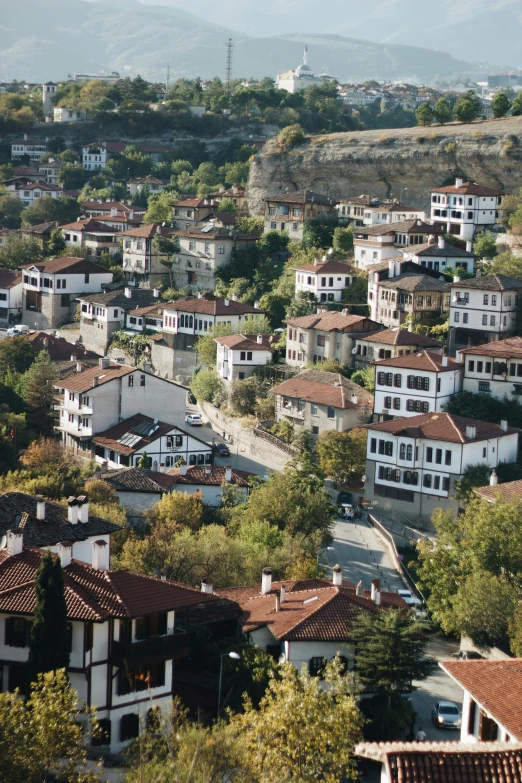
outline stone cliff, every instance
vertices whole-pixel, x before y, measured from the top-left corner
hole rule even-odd
[[[522,186],[522,117],[477,122],[470,125],[455,124],[422,128],[363,131],[310,137],[301,145],[291,150],[283,150],[275,139],[267,143],[252,164],[248,188],[249,207],[254,215],[263,214],[263,200],[266,195],[306,188],[335,198],[368,194],[383,197],[399,197],[401,190],[403,203],[414,206],[429,206],[429,189],[453,182],[457,176],[514,194]]]

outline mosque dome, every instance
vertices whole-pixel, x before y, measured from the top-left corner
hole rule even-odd
[[[299,65],[295,72],[296,76],[299,77],[306,76],[310,76],[312,75],[312,71],[310,67],[309,66],[305,64],[300,64],[302,65]]]

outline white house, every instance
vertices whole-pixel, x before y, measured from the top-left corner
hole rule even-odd
[[[234,485],[237,489],[239,498],[246,500],[250,492],[255,474],[247,471],[234,469],[230,466],[213,466],[199,467],[182,465],[178,468],[172,468],[167,471],[168,478],[173,481],[172,490],[189,494],[201,493],[202,501],[212,506],[217,507],[221,505],[224,485]]]
[[[320,85],[326,82],[335,80],[335,78],[324,72],[317,76],[313,74],[311,69],[308,64],[308,53],[307,46],[305,46],[303,57],[303,63],[298,66],[295,70],[277,74],[275,85],[277,89],[284,90],[292,94],[301,90],[305,90],[310,86],[315,84]]]
[[[522,281],[500,274],[493,274],[466,280],[455,277],[451,285],[450,314],[449,318],[450,334],[449,342],[451,355],[456,350],[503,339],[516,331],[518,301],[522,287]]]
[[[505,743],[522,743],[522,675],[522,658],[500,660],[442,661],[438,664],[464,692],[460,741],[467,744],[497,741]]]
[[[66,541],[59,544],[58,551],[65,578],[65,599],[70,632],[70,661],[67,673],[71,684],[81,700],[96,708],[101,734],[93,743],[112,753],[120,753],[131,740],[138,736],[151,707],[168,708],[175,686],[173,679],[174,662],[189,655],[189,634],[193,616],[198,625],[223,621],[239,614],[234,605],[216,597],[170,581],[131,572],[109,570],[109,547],[101,537],[92,544],[92,558],[89,564],[76,559],[76,544]],[[0,553],[0,576],[4,588],[0,602],[0,645],[2,690],[11,691],[20,686],[25,693],[30,628],[36,605],[34,586],[35,575],[44,554],[43,549],[24,547],[22,530],[12,529],[7,532],[7,545]]]
[[[66,247],[79,247],[87,249],[90,255],[95,256],[99,256],[103,253],[107,253],[110,255],[121,254],[122,250],[121,237],[120,232],[91,217],[78,220],[73,223],[67,224],[60,226]]]
[[[501,206],[504,194],[500,191],[480,185],[476,183],[465,182],[460,178],[456,178],[455,185],[436,188],[431,191],[431,221],[443,228],[445,233],[457,234],[466,240],[472,240],[475,232],[487,229],[498,223],[502,215]]]
[[[307,220],[322,218],[336,221],[337,217],[334,200],[316,192],[304,189],[297,191],[276,194],[265,198],[264,231],[286,231],[291,240],[303,241],[304,225]]]
[[[296,273],[295,280],[295,292],[296,298],[302,292],[314,295],[318,302],[326,302],[341,301],[343,290],[349,287],[357,275],[355,270],[347,264],[328,259],[326,255],[320,263],[316,258],[313,264],[307,264],[294,268]]]
[[[136,218],[145,214],[147,208],[143,207],[121,201],[112,201],[108,198],[104,201],[101,199],[90,201],[80,202],[82,213],[89,217],[98,217],[110,215],[113,211],[116,215],[123,214],[128,216],[132,215]]]
[[[426,223],[420,219],[413,219],[383,225],[363,226],[354,230],[353,237],[355,264],[357,268],[366,269],[369,265],[380,263],[389,259],[400,257],[407,251],[414,251],[416,246],[423,246],[427,244],[437,235],[443,233],[442,227]]]
[[[269,346],[269,338],[261,334],[256,337],[239,334],[215,338],[217,345],[217,373],[224,381],[230,383],[236,379],[242,380],[251,376],[256,368],[269,364],[272,360],[273,349]]]
[[[394,510],[414,522],[429,527],[432,514],[436,507],[457,512],[459,503],[455,495],[455,485],[469,465],[483,464],[495,469],[500,462],[516,462],[519,430],[511,427],[504,421],[499,425],[445,413],[427,413],[420,415],[381,422],[368,425],[365,497],[371,501],[376,511],[384,516]]]
[[[370,308],[370,314],[372,319],[377,320],[382,303],[381,286],[386,288],[388,282],[393,278],[397,278],[401,275],[425,275],[438,281],[441,276],[438,272],[427,267],[420,269],[418,263],[410,259],[405,259],[402,255],[393,257],[378,264],[372,264],[367,267],[368,275],[368,304]],[[449,308],[449,288],[448,291],[448,303],[447,307]]]
[[[11,147],[11,160],[16,161],[27,156],[32,163],[37,163],[42,155],[46,154],[48,150],[47,145],[48,139],[45,139],[45,141],[29,139],[28,135],[24,134],[23,138],[12,142]]]
[[[41,181],[42,179],[46,182],[56,185],[59,184],[60,174],[66,162],[60,160],[50,159],[50,160],[39,165],[39,176],[37,179]]]
[[[336,207],[340,223],[350,223],[356,226],[369,226],[382,225],[416,219],[425,221],[426,215],[423,209],[407,206],[395,200],[383,200],[368,195],[351,198],[344,198],[339,200]]]
[[[125,142],[117,141],[103,141],[101,142],[95,142],[85,146],[82,150],[82,163],[84,170],[93,171],[104,169],[109,159],[114,155],[122,153],[127,145]]]
[[[444,356],[425,350],[420,353],[399,356],[375,362],[375,395],[374,413],[380,421],[395,418],[414,416],[419,413],[440,412],[453,395],[461,391],[464,368],[459,362]]]
[[[112,469],[124,467],[137,467],[141,458],[145,455],[149,458],[151,471],[163,473],[174,466],[178,459],[183,459],[187,465],[212,465],[212,447],[195,436],[175,426],[143,414],[138,413],[97,434],[92,439],[95,461]]]
[[[393,358],[420,352],[427,349],[431,352],[441,352],[444,345],[435,339],[409,330],[392,327],[375,333],[355,338],[355,367],[361,368],[374,361]]]
[[[44,182],[29,182],[15,190],[25,208],[33,205],[35,201],[43,197],[56,198],[63,196],[63,188],[60,186]]]
[[[420,265],[421,267],[443,272],[447,269],[460,269],[469,273],[473,273],[475,268],[475,259],[472,250],[472,241],[467,241],[465,250],[455,245],[450,244],[445,241],[444,237],[439,236],[437,242],[431,241],[426,244],[411,248],[404,251],[403,257],[413,261]]]
[[[219,297],[212,294],[197,295],[199,297],[179,299],[166,304],[164,310],[164,332],[173,334],[198,335],[208,333],[216,324],[225,323],[230,325],[234,329],[240,329],[245,320],[257,316],[265,315],[264,311],[260,310],[257,301],[253,306],[237,301],[234,295],[231,299]]]
[[[178,237],[180,248],[174,257],[173,273],[175,286],[179,289],[188,286],[195,291],[214,290],[216,281],[216,269],[228,264],[232,259],[234,251],[242,250],[254,245],[257,240],[256,236],[238,232],[231,228],[221,228],[210,223],[203,228],[184,231],[177,231],[174,236]]]
[[[172,214],[173,222],[177,229],[188,231],[195,228],[207,218],[210,214],[216,210],[219,205],[219,201],[207,196],[202,197],[186,198],[173,202]]]
[[[514,336],[509,338],[475,347],[460,350],[457,354],[457,359],[463,362],[464,371],[463,390],[475,393],[482,392],[490,393],[492,397],[502,400],[506,397],[519,400],[522,393],[522,337]]]
[[[77,109],[72,109],[62,106],[55,106],[53,110],[53,121],[56,123],[73,123],[83,121],[87,118],[87,114],[85,110]]]
[[[319,435],[328,430],[343,432],[366,423],[370,420],[374,402],[373,395],[362,387],[337,373],[307,370],[277,385],[270,390],[270,394],[275,395],[276,421],[287,421],[296,426],[306,427],[315,435]]]
[[[138,177],[131,179],[127,182],[127,189],[131,197],[145,190],[151,195],[161,193],[168,186],[169,182],[168,180],[162,180],[152,175],[148,175],[144,177]]]
[[[125,325],[125,312],[159,304],[159,289],[138,289],[130,287],[125,288],[78,297],[80,309],[80,338],[85,347],[98,353],[104,354],[110,343],[113,333],[122,329]]]
[[[294,367],[303,367],[310,362],[320,362],[330,359],[336,360],[341,364],[353,366],[356,339],[381,330],[381,325],[365,316],[353,315],[349,314],[347,310],[337,311],[329,311],[319,307],[317,314],[287,319],[287,339],[286,356],[287,364]]]
[[[22,276],[21,272],[7,269],[0,269],[0,325],[5,326],[13,324],[21,319],[23,294],[22,287]]]
[[[173,426],[183,424],[186,400],[186,388],[133,367],[111,362],[104,357],[96,367],[85,370],[58,382],[55,387],[57,393],[55,405],[56,417],[55,430],[60,433],[64,445],[90,454],[92,437],[145,410],[149,415]]]
[[[29,325],[35,324],[37,329],[49,328],[59,326],[69,321],[76,307],[76,299],[79,295],[99,291],[106,285],[112,282],[113,274],[105,268],[89,260],[77,257],[57,257],[20,267],[23,277],[23,322]]]

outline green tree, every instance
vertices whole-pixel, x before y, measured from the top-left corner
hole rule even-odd
[[[27,371],[35,360],[35,354],[31,342],[27,336],[23,335],[19,335],[9,339],[2,340],[0,343],[0,378],[4,378],[7,373],[23,373]]]
[[[497,576],[487,572],[474,571],[464,582],[461,590],[459,590],[454,603],[455,618],[461,633],[469,636],[476,645],[483,646],[504,641],[507,635],[507,631],[519,602],[519,597],[513,589],[513,585],[502,575]]]
[[[356,428],[346,432],[325,431],[320,437],[317,443],[317,452],[321,469],[326,475],[341,483],[351,474],[356,474],[360,476],[364,473],[366,460],[366,445],[367,435],[366,430]]]
[[[171,204],[177,194],[168,191],[164,191],[157,196],[154,196],[149,199],[148,206],[142,221],[143,225],[158,224],[165,223],[170,226],[172,219],[172,208]]]
[[[145,451],[139,458],[135,466],[141,469],[150,470],[152,467],[152,457],[149,457]]]
[[[372,393],[375,389],[375,367],[368,366],[362,369],[356,371],[352,374],[351,379],[353,382],[362,386]]]
[[[511,107],[511,103],[508,98],[504,92],[498,92],[494,97],[492,101],[492,107],[493,113],[495,118],[500,118],[505,116],[508,112]]]
[[[173,286],[173,277],[172,270],[174,262],[173,256],[180,251],[180,247],[179,238],[175,235],[169,237],[165,237],[158,233],[153,239],[153,247],[161,254],[160,263],[168,268],[169,274],[169,284],[172,289]]]
[[[55,366],[50,359],[48,352],[44,350],[39,353],[30,367],[20,379],[21,395],[29,407],[30,419],[33,426],[40,431],[44,432],[52,430],[52,418],[54,387],[59,377]]]
[[[522,114],[522,94],[520,91],[512,102],[512,113],[514,116],[518,116]]]
[[[169,535],[177,528],[187,528],[195,530],[202,526],[204,510],[200,492],[193,494],[188,494],[184,492],[172,492],[163,495],[161,499],[151,507],[149,518],[155,526],[155,535],[159,542],[163,537],[166,541]]]
[[[5,246],[0,249],[0,268],[11,269],[15,269],[24,264],[37,263],[43,259],[43,254],[40,245],[33,239],[27,239],[19,237],[9,237],[8,241]]]
[[[43,557],[35,576],[35,582],[36,604],[30,634],[28,666],[28,670],[31,682],[36,681],[38,674],[61,669],[67,669],[69,662],[69,637],[63,575],[59,557],[54,558],[49,550]]]
[[[496,238],[492,231],[485,231],[476,235],[474,239],[473,248],[474,254],[478,257],[490,260],[494,258],[497,252]]]
[[[236,227],[238,231],[250,235],[259,236],[263,233],[264,225],[264,217],[240,216],[236,222]]]
[[[433,111],[435,121],[441,125],[443,125],[451,120],[452,116],[452,109],[448,101],[444,98],[440,98],[435,104]]]
[[[324,674],[326,688],[322,687],[321,680],[308,674],[304,668],[299,674],[290,663],[281,667],[279,677],[272,675],[266,692],[256,710],[248,699],[245,703],[244,713],[231,717],[230,730],[241,740],[244,750],[243,764],[254,780],[262,780],[268,783],[288,783],[293,780],[305,783],[337,783],[343,777],[351,778],[355,775],[354,746],[361,736],[362,718],[353,695],[350,676],[341,674],[341,665],[337,657],[326,666]]]
[[[303,130],[299,124],[293,124],[282,129],[279,133],[277,138],[280,145],[286,148],[292,148],[298,146],[304,141],[305,135]]]
[[[194,375],[189,385],[191,391],[199,402],[206,401],[213,402],[223,391],[223,384],[215,369],[210,368],[201,370]]]
[[[217,209],[218,212],[237,212],[236,207],[234,202],[232,198],[223,198],[220,202]]]
[[[479,96],[471,90],[468,91],[460,95],[455,104],[454,111],[455,118],[461,122],[466,123],[470,123],[478,117],[482,108]]]
[[[233,382],[229,397],[230,403],[234,411],[241,415],[253,415],[255,408],[259,386],[257,379],[253,377],[242,380],[236,380]]]
[[[427,126],[433,124],[434,112],[430,103],[424,102],[419,107],[415,112],[415,116],[418,124],[423,126]]]
[[[351,226],[345,227],[338,226],[333,233],[333,242],[332,246],[336,253],[353,254],[353,229]]]
[[[22,214],[22,221],[23,225],[36,225],[49,222],[57,222],[57,224],[66,224],[75,221],[78,216],[78,204],[76,199],[64,196],[56,198],[45,196],[40,198],[31,206],[26,208]]]
[[[473,495],[473,491],[475,487],[485,486],[489,483],[490,471],[489,466],[483,463],[479,463],[472,465],[468,465],[465,469],[461,477],[457,482],[455,488],[458,497],[465,500],[469,500]]]
[[[0,188],[0,228],[19,228],[21,215],[24,208],[21,199],[17,196],[8,193],[2,188]]]

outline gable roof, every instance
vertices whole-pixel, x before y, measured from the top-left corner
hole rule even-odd
[[[429,257],[461,257],[470,259],[474,258],[473,252],[468,252],[467,250],[445,242],[444,247],[439,247],[438,242],[429,242],[422,245],[405,247],[405,252],[416,256]]]
[[[128,467],[120,470],[112,471],[101,475],[101,479],[110,485],[117,491],[162,494],[171,490],[176,482],[174,478],[165,473],[134,467]]]
[[[226,482],[226,467],[214,465],[213,467],[193,466],[187,467],[184,475],[181,474],[179,468],[171,468],[167,470],[167,475],[172,479],[175,484],[184,485],[199,485],[222,486],[225,482],[230,483],[242,487],[251,487],[253,478],[256,474],[252,472],[235,469],[231,468],[231,478],[229,482]]]
[[[4,534],[11,529],[23,529],[24,545],[29,546],[45,547],[55,545],[63,541],[79,542],[93,536],[112,533],[121,527],[99,517],[89,515],[88,523],[69,524],[67,506],[51,501],[45,500],[45,520],[39,520],[36,515],[37,507],[37,497],[29,494],[18,492],[5,492],[0,495],[0,535]]]
[[[72,377],[59,382],[56,386],[59,388],[75,392],[84,392],[105,384],[115,379],[123,377],[131,373],[137,371],[135,367],[124,365],[117,363],[111,362],[109,367],[102,367],[99,365],[83,371]],[[93,388],[93,380],[97,378],[97,386]]]
[[[152,239],[157,235],[167,237],[175,233],[174,230],[156,223],[138,226],[122,232],[122,237],[131,237]],[[105,219],[109,220],[111,216],[106,214]]]
[[[92,437],[93,442],[126,455],[131,455],[153,442],[172,431],[182,434],[188,437],[188,433],[171,424],[157,420],[143,414],[139,413]],[[201,443],[201,449],[210,449],[209,445],[191,434],[193,438]]]
[[[355,748],[355,755],[380,762],[385,765],[389,783],[491,783],[522,783],[522,743],[483,742],[475,743],[449,742],[426,742],[404,742],[360,743]]]
[[[487,660],[445,661],[439,662],[439,666],[478,702],[506,731],[518,741],[522,741],[522,658],[505,660]]]
[[[491,274],[484,276],[457,281],[450,284],[452,288],[471,288],[500,291],[503,290],[517,290],[522,288],[522,281],[502,274]]]
[[[314,203],[326,206],[331,206],[335,205],[336,201],[311,190],[304,189],[291,192],[277,194],[266,197],[263,201],[268,202],[272,201],[286,203],[297,203],[301,204]]]
[[[503,430],[501,426],[496,424],[468,418],[447,413],[428,413],[416,416],[378,423],[366,425],[369,430],[382,432],[414,438],[424,438],[464,444],[494,438],[501,437],[521,431],[517,428],[507,426],[507,430]],[[466,432],[468,426],[475,428],[475,437],[468,437]]]
[[[498,197],[505,194],[502,192],[476,183],[464,182],[461,186],[453,185],[436,188],[432,189],[430,192],[434,193],[457,194],[465,195],[488,196]]]
[[[105,210],[109,212],[113,209],[117,209],[118,212],[124,213],[145,214],[147,208],[118,201],[91,200],[82,202],[80,204],[81,209],[86,210]]]
[[[413,345],[431,347],[441,347],[441,343],[435,339],[421,334],[415,333],[405,329],[394,328],[389,328],[358,339],[368,342],[372,342],[398,346],[409,346]]]
[[[491,486],[475,487],[474,492],[482,498],[489,502],[493,502],[499,499],[506,502],[512,502],[518,500],[522,500],[522,479]]]
[[[265,312],[248,304],[231,299],[227,299],[210,294],[205,294],[200,297],[190,297],[174,301],[165,306],[165,311],[171,312],[176,311],[192,313],[198,313],[217,316],[220,315],[241,315],[249,313],[259,315],[263,315]]]
[[[286,319],[286,323],[291,326],[299,327],[305,329],[316,329],[324,331],[340,331],[344,332],[357,331],[364,331],[354,328],[358,326],[362,327],[367,326],[370,332],[373,327],[380,329],[381,325],[365,316],[348,314],[343,311],[328,311],[330,312],[320,313],[299,317]]]
[[[333,260],[327,259],[329,260],[311,264],[307,264],[292,268],[296,271],[304,271],[311,272],[315,274],[338,274],[345,275],[354,274],[355,270],[352,266]]]
[[[42,273],[47,274],[63,273],[78,274],[90,273],[94,274],[97,273],[112,274],[109,270],[102,266],[91,261],[77,257],[55,257],[43,261],[30,264],[21,265],[19,269],[28,269],[35,268]]]
[[[61,225],[60,230],[66,230],[87,232],[108,233],[114,234],[116,230],[107,226],[107,225],[92,217],[87,217],[69,224]]]
[[[442,233],[441,225],[432,225],[418,218],[411,218],[406,220],[382,225],[356,227],[354,230],[354,237],[361,235],[375,236],[386,235],[393,233],[414,233],[430,235]],[[407,246],[403,249],[406,249],[411,246]]]
[[[76,344],[68,342],[64,337],[57,337],[42,331],[35,331],[25,335],[16,336],[12,339],[19,340],[24,338],[29,340],[35,353],[46,350],[53,362],[67,361],[71,362],[71,356],[75,356],[75,362],[77,360],[99,363],[99,356],[93,352],[87,350],[79,343]]]
[[[406,273],[381,281],[380,285],[385,288],[400,289],[412,292],[419,291],[436,291],[440,292],[449,291],[449,284],[442,280],[421,273],[417,274],[411,273]]]
[[[216,209],[219,205],[219,202],[215,201],[207,196],[205,197],[201,197],[189,198],[182,200],[173,202],[172,206],[176,208],[180,207],[193,208],[199,208],[204,207],[212,209]]]
[[[131,288],[131,297],[127,297],[123,289],[117,289],[110,291],[105,291],[94,294],[82,295],[78,296],[79,301],[97,305],[118,307],[124,310],[132,310],[139,306],[142,307],[159,303],[158,297],[154,297],[153,290],[147,289]]]
[[[518,336],[514,336],[502,340],[465,349],[459,349],[459,354],[470,355],[480,355],[489,356],[497,358],[522,358],[522,337]]]
[[[0,289],[9,289],[21,283],[22,281],[22,275],[20,271],[16,270],[4,269],[0,269]]]
[[[463,369],[463,365],[455,360],[449,357],[425,350],[419,353],[414,353],[373,362],[377,370],[382,366],[387,367],[389,366],[420,371],[427,371],[439,373],[452,371],[461,368]]]
[[[301,399],[316,403],[335,407],[341,409],[352,409],[361,406],[369,407],[373,405],[374,398],[367,390],[350,380],[336,373],[308,370],[287,380],[271,389],[269,394],[277,394]],[[351,400],[352,394],[357,397],[356,403]]]
[[[260,344],[255,337],[239,334],[221,337],[214,338],[215,342],[232,349],[238,350],[261,351],[266,351],[273,352],[274,349],[269,345],[269,337],[262,335],[262,341]]]

